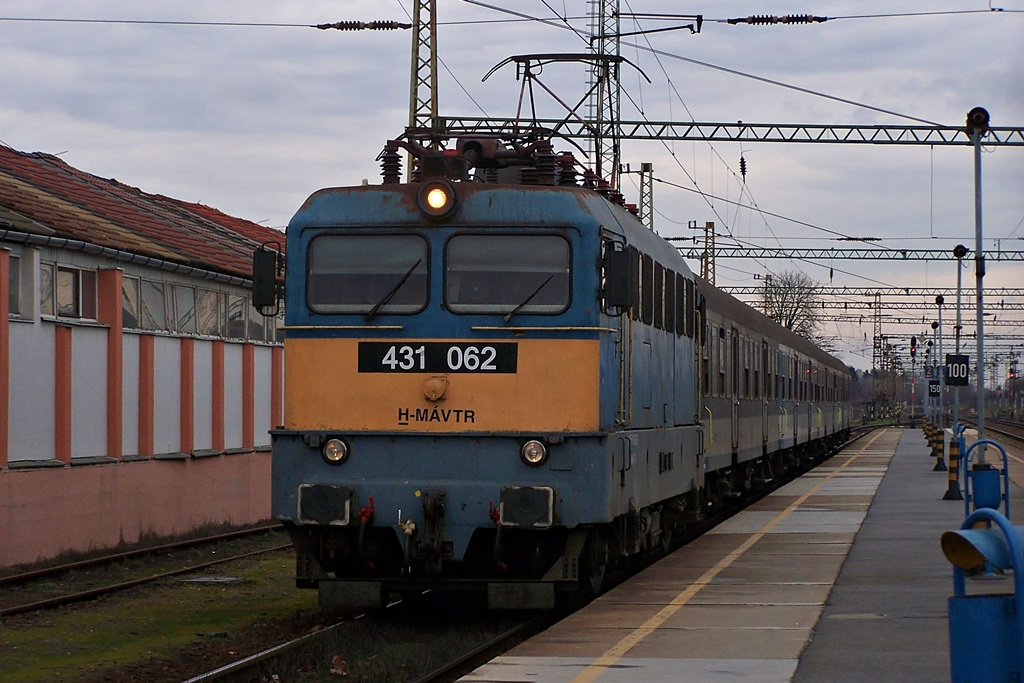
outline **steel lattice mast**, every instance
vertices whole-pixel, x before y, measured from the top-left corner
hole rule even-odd
[[[437,23],[435,0],[414,0],[409,113],[409,127],[433,127],[437,116],[437,53],[435,40]]]
[[[619,63],[611,61],[599,61],[594,63],[587,84],[594,90],[587,107],[587,118],[597,135],[585,135],[588,142],[588,153],[594,164],[594,170],[598,176],[607,180],[613,189],[618,189],[620,154],[620,99]],[[620,53],[620,37],[619,0],[588,0],[591,38],[589,51],[597,55],[618,57]]]

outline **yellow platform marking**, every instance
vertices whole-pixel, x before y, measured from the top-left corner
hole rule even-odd
[[[574,678],[570,683],[591,683],[641,641],[656,630],[691,600],[701,590],[712,582],[716,576],[727,568],[825,485],[863,454],[871,445],[888,430],[882,430],[877,434],[855,454],[851,456],[843,463],[756,532],[737,548],[711,568],[678,595],[667,605],[642,625],[619,641]]]

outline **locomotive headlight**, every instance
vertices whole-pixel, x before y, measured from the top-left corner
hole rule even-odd
[[[543,443],[537,440],[529,440],[521,447],[521,458],[525,464],[536,467],[546,463],[548,453],[547,449]]]
[[[340,439],[332,438],[327,441],[323,447],[322,451],[324,459],[330,464],[335,465],[343,464],[348,458],[349,454],[348,446]]]
[[[418,204],[421,211],[428,218],[440,219],[445,218],[454,212],[456,204],[456,192],[454,186],[445,179],[436,179],[425,182],[418,193]]]
[[[446,205],[447,205],[449,198],[444,189],[439,187],[436,187],[429,190],[425,198],[426,203],[431,210],[438,211],[443,210]]]

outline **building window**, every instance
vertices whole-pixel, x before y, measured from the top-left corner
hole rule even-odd
[[[197,292],[196,313],[198,334],[210,336],[222,336],[223,328],[219,303],[221,298],[217,292],[201,289]]]
[[[58,266],[56,276],[56,284],[55,288],[57,317],[81,317],[80,296],[80,284],[77,270]]]
[[[140,327],[139,320],[140,305],[139,300],[139,280],[136,278],[122,277],[122,326],[125,328],[136,328]]]
[[[194,288],[180,285],[172,285],[174,296],[176,316],[176,324],[175,328],[178,332],[195,334],[197,332],[196,309],[196,291]]]
[[[257,342],[278,342],[277,325],[283,323],[283,316],[267,319],[255,310],[248,297],[178,284],[158,282],[134,277],[122,277],[122,319],[124,328],[172,332],[233,339],[246,339]]]
[[[16,256],[9,256],[9,315],[21,316],[21,298],[20,294],[21,272],[21,259]]]
[[[230,338],[237,338],[244,339],[246,336],[246,319],[247,299],[242,296],[225,294],[224,298],[226,302],[225,308],[226,312],[226,336]]]
[[[95,320],[97,308],[96,289],[96,271],[91,271],[45,263],[40,265],[40,302],[42,315],[61,318],[81,318]]]
[[[142,280],[141,284],[140,309],[140,328],[148,330],[167,330],[167,319],[164,283]]]
[[[267,340],[267,329],[266,324],[269,319],[264,317],[250,302],[248,308],[248,339],[251,341],[257,341],[262,342]]]
[[[40,265],[40,303],[41,315],[53,317],[55,313],[54,282],[54,276],[55,266],[52,264],[44,263]]]

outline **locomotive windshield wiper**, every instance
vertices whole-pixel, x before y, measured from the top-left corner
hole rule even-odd
[[[553,278],[555,274],[552,274],[543,282],[528,296],[507,314],[504,317],[504,321],[507,322],[518,312],[530,302]]]
[[[417,260],[377,304],[374,305],[371,309],[364,317],[364,321],[368,322],[374,318],[382,307],[388,303],[408,280],[417,267],[422,263],[422,258]]]

